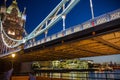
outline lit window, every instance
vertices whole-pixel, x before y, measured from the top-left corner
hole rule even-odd
[[[8,34],[11,35],[15,35],[15,32],[14,31],[10,31],[9,29]]]

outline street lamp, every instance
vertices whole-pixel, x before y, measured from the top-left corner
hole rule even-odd
[[[15,57],[15,54],[14,53],[10,56],[12,56],[12,59],[16,58]],[[12,67],[13,69],[14,60],[13,60],[12,61]]]
[[[15,54],[12,54],[12,58],[16,57],[15,56]]]

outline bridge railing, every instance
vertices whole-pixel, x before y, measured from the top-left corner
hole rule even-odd
[[[87,29],[95,26],[109,22],[114,20],[120,18],[120,9],[116,10],[115,11],[104,14],[98,17],[96,17],[93,19],[91,19],[79,25],[74,26],[67,29],[63,31],[61,31],[57,33],[42,39],[32,44],[30,44],[30,45],[25,47],[25,49],[28,48],[41,44],[48,42],[52,40],[53,40],[66,36],[71,34],[74,33]]]

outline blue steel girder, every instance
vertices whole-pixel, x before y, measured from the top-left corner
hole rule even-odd
[[[27,36],[24,38],[25,40],[26,41],[34,38],[39,35],[43,33],[50,28],[57,22],[62,19],[62,16],[67,14],[80,0],[62,0],[54,9],[40,24]],[[61,9],[64,7],[62,6],[66,4],[69,3],[66,7],[65,5],[65,9],[60,13],[59,14],[60,9]],[[42,29],[42,28],[44,25],[45,27]]]

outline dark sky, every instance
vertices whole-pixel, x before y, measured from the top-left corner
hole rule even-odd
[[[25,2],[28,5],[25,5],[27,8],[27,16],[26,29],[28,32],[29,33],[46,17],[54,8],[61,0],[28,0],[30,1],[26,0],[19,0],[20,1],[19,4],[22,2],[22,7],[24,7]],[[88,20],[91,19],[91,12],[89,2],[89,0],[81,0],[72,10],[67,16],[66,21],[66,28],[79,24]],[[120,8],[120,0],[93,0],[94,11],[95,17],[103,14],[107,12],[109,12],[117,9]],[[49,35],[53,34],[62,30],[62,21],[59,22],[49,30],[48,35]],[[21,1],[25,1],[23,2]]]
[[[29,34],[45,17],[54,9],[54,7],[62,0],[17,0],[18,4],[19,7],[22,12],[25,6],[27,9],[27,17],[26,26],[26,30]],[[68,28],[78,24],[80,24],[90,19],[91,19],[91,13],[89,0],[80,0],[80,1],[72,10],[67,16],[66,21],[66,28]],[[93,2],[94,11],[95,17],[96,17],[103,14],[107,13],[120,8],[120,0],[92,0]],[[62,30],[62,20],[60,21],[56,24],[49,30],[48,35],[51,35],[58,32]],[[12,0],[8,0],[7,2],[7,6],[11,4]],[[3,0],[0,0],[0,4],[1,2]],[[42,36],[43,38],[43,35],[39,35]]]

